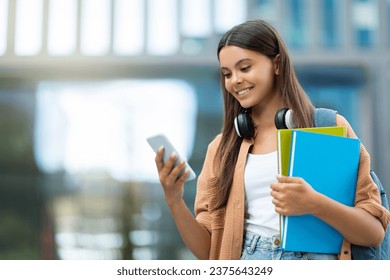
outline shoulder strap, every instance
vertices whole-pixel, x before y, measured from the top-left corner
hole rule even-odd
[[[325,108],[316,108],[314,112],[314,126],[317,127],[327,127],[336,126],[336,117],[337,111]]]

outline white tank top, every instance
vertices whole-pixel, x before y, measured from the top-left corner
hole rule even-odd
[[[277,151],[267,154],[248,154],[244,178],[246,202],[245,229],[255,234],[266,237],[271,237],[279,233],[279,215],[275,212],[270,193],[271,191],[270,184],[276,181],[277,169]]]

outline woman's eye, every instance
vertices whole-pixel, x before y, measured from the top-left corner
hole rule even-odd
[[[249,70],[250,68],[250,66],[245,66],[241,68],[241,71],[245,72]]]
[[[226,78],[230,78],[231,74],[229,73],[222,73],[222,75]]]

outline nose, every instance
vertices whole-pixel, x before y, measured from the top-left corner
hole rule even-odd
[[[242,78],[240,74],[238,73],[232,73],[232,81],[233,85],[236,85],[242,83]]]

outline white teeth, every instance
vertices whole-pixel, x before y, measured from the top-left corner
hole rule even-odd
[[[240,91],[239,90],[238,95],[242,95],[250,91],[250,89],[245,89]]]

